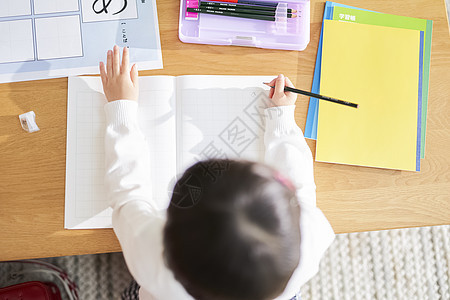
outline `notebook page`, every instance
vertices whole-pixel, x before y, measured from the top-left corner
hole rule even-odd
[[[66,164],[65,228],[73,229],[96,228],[110,228],[112,211],[107,202],[104,184],[104,143],[105,121],[104,107],[106,100],[103,93],[100,77],[70,77],[68,91],[67,141]],[[176,155],[175,106],[175,78],[166,76],[140,77],[139,123],[148,142],[150,151],[152,182],[152,198],[156,201],[159,208],[163,209],[168,206],[168,196],[167,191],[169,183],[175,174],[176,167],[175,160]]]
[[[277,76],[182,76],[177,78],[177,141],[178,149],[177,158],[178,172],[182,173],[186,168],[199,161],[211,158],[236,158],[263,161],[264,157],[264,143],[263,139],[265,122],[264,109],[269,106],[268,92],[269,88],[261,83],[270,81]]]

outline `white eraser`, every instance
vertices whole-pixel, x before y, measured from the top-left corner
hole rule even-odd
[[[30,133],[40,130],[35,121],[35,115],[34,111],[29,111],[29,112],[19,115],[19,118],[22,128],[26,131]]]

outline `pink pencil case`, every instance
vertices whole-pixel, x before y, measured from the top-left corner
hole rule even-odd
[[[275,21],[258,20],[219,15],[187,12],[187,7],[198,8],[200,1],[196,0],[181,0],[179,26],[179,37],[182,42],[204,44],[245,46],[261,48],[288,50],[296,50],[301,51],[305,49],[309,42],[310,38],[310,0],[291,0],[278,2],[276,9]],[[297,18],[287,18],[287,8],[297,10],[296,14]],[[257,0],[260,2],[275,2],[266,0]]]

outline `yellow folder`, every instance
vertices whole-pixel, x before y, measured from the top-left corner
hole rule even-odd
[[[418,158],[417,146],[418,130],[419,63],[420,43],[420,31],[371,25],[325,20],[323,35],[322,64],[320,93],[329,96],[360,104],[358,109],[323,101],[319,104],[318,127],[316,150],[316,161],[415,171]]]

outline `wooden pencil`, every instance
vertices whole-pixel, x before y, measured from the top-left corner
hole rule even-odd
[[[338,99],[322,95],[306,91],[293,88],[292,88],[285,86],[284,91],[294,92],[295,93],[305,95],[311,97],[328,101],[356,108],[358,108],[358,104],[353,103],[348,101]],[[276,88],[268,83],[264,83],[264,84],[272,88]]]

